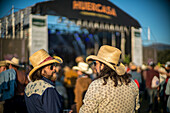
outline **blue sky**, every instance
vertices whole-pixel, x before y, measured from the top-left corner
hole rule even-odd
[[[138,21],[142,27],[143,32],[142,33],[142,37],[143,43],[144,45],[156,43],[160,43],[169,44],[170,46],[170,1],[168,0],[109,0],[116,5],[121,9],[127,13]],[[0,18],[4,16],[9,14],[8,12],[12,7],[13,4],[14,6],[14,7],[18,9],[22,9],[29,6],[33,5],[38,2],[42,1],[46,1],[44,0],[0,0]],[[147,39],[147,28],[150,27],[151,33],[151,39],[149,42]]]

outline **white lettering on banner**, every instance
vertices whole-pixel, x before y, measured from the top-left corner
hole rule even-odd
[[[88,28],[89,27],[90,28],[94,28],[93,23],[94,22],[89,22]]]
[[[123,26],[120,26],[119,29],[121,31],[123,31]]]
[[[86,27],[88,26],[88,22],[87,21],[83,21],[83,26]]]
[[[119,31],[120,30],[118,25],[116,25],[115,28],[116,31]]]
[[[104,29],[104,24],[102,22],[100,25],[100,29]]]
[[[109,30],[109,24],[105,24],[105,29],[108,30]]]
[[[99,23],[95,22],[94,24],[94,28],[99,28]]]
[[[81,26],[82,25],[82,21],[80,20],[78,20],[76,24],[76,25],[80,26],[79,25]]]
[[[110,26],[110,30],[113,31],[114,29],[114,25],[111,24]]]
[[[86,27],[87,28],[91,28],[105,30],[112,31],[116,30],[117,31],[123,31],[128,32],[128,28],[125,26],[120,26],[116,25],[114,26],[113,24],[109,24],[105,23],[107,24],[102,23],[89,21],[89,22],[86,20],[78,20],[76,21],[72,20],[72,22],[79,26]]]

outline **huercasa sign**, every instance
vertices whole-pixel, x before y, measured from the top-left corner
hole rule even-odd
[[[88,2],[84,1],[73,1],[73,7],[72,5],[73,10],[77,10],[88,11],[93,11],[99,13],[103,13],[108,15],[115,16],[116,18],[117,15],[115,9],[109,6],[106,6],[99,3]]]
[[[125,26],[120,26],[111,24],[103,23],[93,22],[84,20],[80,20],[80,19],[76,21],[75,20],[71,20],[72,22],[79,26],[88,28],[99,29],[103,30],[116,31],[114,30],[119,31],[128,31],[128,28]]]

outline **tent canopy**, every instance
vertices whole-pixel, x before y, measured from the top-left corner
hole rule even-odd
[[[52,1],[47,1],[38,3],[33,6],[32,7],[32,14],[49,15],[59,16],[63,16],[68,18],[72,20],[84,20],[86,21],[96,23],[94,22],[100,23],[117,25],[130,27],[132,26],[138,28],[140,28],[141,27],[137,20],[136,20],[126,13],[109,1],[107,0],[65,0],[56,0]]]

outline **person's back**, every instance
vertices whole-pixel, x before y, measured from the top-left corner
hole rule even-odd
[[[120,85],[119,82],[117,87],[114,86],[114,82],[110,79],[108,81],[106,85],[103,85],[104,82],[102,78],[96,80],[91,83],[88,89],[88,93],[90,93],[89,97],[87,97],[84,99],[84,103],[85,102],[93,98],[93,102],[100,102],[98,108],[97,106],[93,106],[93,103],[88,103],[92,105],[87,107],[89,107],[89,108],[82,108],[86,111],[81,111],[81,113],[84,112],[93,112],[88,109],[95,109],[95,108],[96,107],[99,109],[96,109],[96,110],[100,113],[111,113],[109,112],[116,113],[114,112],[123,113],[135,113],[135,109],[134,108],[138,109],[141,106],[135,101],[139,99],[135,97],[139,96],[138,95],[139,90],[137,86],[132,79],[128,85],[122,84],[124,85]],[[96,86],[100,86],[101,87],[96,87]],[[90,107],[93,107],[94,107],[94,108],[90,108]],[[89,94],[85,95],[87,96]],[[135,106],[136,105],[136,108]]]
[[[151,69],[146,72],[147,73],[146,82],[146,88],[152,89],[151,86],[152,80],[154,76],[157,76],[159,79],[159,73],[153,69]]]
[[[130,74],[132,75],[132,79],[135,80],[136,79],[139,83],[140,85],[142,83],[141,74],[136,71],[131,71]]]
[[[139,104],[139,91],[138,87],[135,82],[131,79],[131,75],[127,73],[126,72],[125,67],[121,62],[120,64],[119,60],[121,53],[122,52],[118,49],[114,47],[106,45],[105,45],[100,48],[98,53],[97,56],[93,55],[88,56],[86,59],[87,62],[92,61],[95,66],[98,75],[96,79],[90,84],[84,98],[83,103],[84,103],[80,109],[79,113],[130,113],[135,113],[135,111],[139,109],[140,105]]]
[[[155,112],[158,108],[157,94],[159,85],[159,72],[155,70],[154,71],[155,64],[152,62],[150,62],[148,68],[147,72],[146,73],[146,80],[145,82],[147,91],[149,98],[149,105],[147,111],[148,112],[152,112],[154,110]],[[155,79],[153,78],[158,77]]]
[[[87,91],[88,87],[92,81],[91,78],[87,77],[81,77],[77,79],[74,92],[75,94],[75,103],[78,105],[76,106],[77,108],[76,107],[77,111],[78,112],[83,103],[82,104],[83,96],[84,94],[82,93],[85,93]]]

